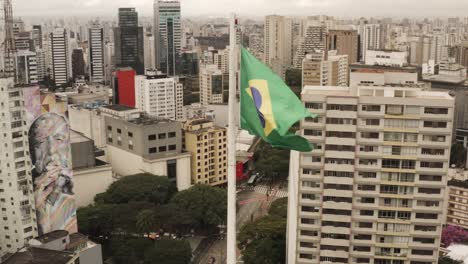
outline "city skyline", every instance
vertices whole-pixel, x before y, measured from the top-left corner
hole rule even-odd
[[[425,1],[424,6],[419,2],[415,2],[400,0],[393,1],[387,0],[381,1],[361,0],[359,4],[351,0],[292,0],[287,2],[278,0],[249,0],[231,1],[227,0],[209,1],[183,0],[181,4],[183,17],[211,15],[226,16],[231,12],[235,12],[241,15],[251,15],[255,18],[270,14],[291,15],[309,15],[324,14],[345,17],[373,16],[378,17],[386,16],[395,17],[402,17],[409,16],[417,18],[436,17],[467,16],[464,10],[468,9],[468,2],[461,2],[457,0],[439,1],[433,0]],[[82,15],[91,16],[96,15],[115,16],[116,10],[120,7],[135,7],[142,16],[152,16],[151,8],[154,0],[137,0],[127,1],[119,0],[115,1],[107,0],[87,0],[83,2],[52,0],[43,0],[39,2],[32,2],[25,0],[18,0],[13,3],[14,16],[36,16],[40,14],[44,16],[61,16],[65,13],[78,16]],[[253,7],[262,7],[260,10]]]

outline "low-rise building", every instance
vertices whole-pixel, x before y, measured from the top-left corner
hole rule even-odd
[[[109,164],[96,158],[99,156],[103,156],[105,152],[94,147],[94,141],[75,131],[71,130],[70,134],[72,157],[72,164],[74,179],[74,189],[76,205],[78,207],[82,207],[87,206],[93,203],[94,198],[97,194],[105,192],[107,188],[114,182],[112,168]]]
[[[176,182],[178,190],[183,190],[191,187],[190,164],[191,154],[182,150],[182,126],[180,122],[164,119],[160,119],[148,116],[141,112],[134,112],[126,107],[115,105],[102,107],[100,111],[104,114],[106,139],[106,154],[107,162],[110,163],[117,177],[143,173],[149,173],[160,176],[165,176]]]
[[[227,141],[226,128],[219,127],[215,126],[213,121],[205,119],[188,120],[184,125],[184,135],[185,149],[192,154],[192,162],[191,171],[192,175],[191,184],[200,184],[219,185],[227,183]]]
[[[370,65],[361,64],[350,64],[350,86],[353,87],[357,85],[383,85],[394,84],[403,85],[414,84],[418,83],[418,68],[411,66],[398,67],[392,66]]]
[[[384,50],[367,50],[365,57],[365,64],[368,65],[393,66],[394,67],[402,67],[408,64],[408,53],[404,51]]]
[[[103,264],[101,245],[93,242],[82,234],[78,233],[71,234],[64,230],[56,230],[31,240],[30,241],[28,246],[11,255],[2,263],[7,264],[75,264]]]
[[[468,180],[451,180],[448,182],[447,203],[447,207],[446,224],[454,225],[462,227],[468,230]]]

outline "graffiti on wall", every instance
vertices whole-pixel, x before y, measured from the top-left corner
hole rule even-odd
[[[34,193],[39,234],[44,234],[56,230],[66,230],[72,233],[77,232],[76,211],[75,202],[73,196],[73,180],[71,158],[70,131],[68,120],[66,118],[66,106],[61,102],[56,102],[54,94],[40,95],[39,89],[32,88],[24,94],[29,127],[29,146],[31,159],[33,166],[32,172],[34,185]]]

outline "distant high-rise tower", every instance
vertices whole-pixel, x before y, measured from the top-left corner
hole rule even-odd
[[[85,69],[84,54],[83,49],[74,49],[72,53],[72,77],[74,82],[77,78],[78,78],[86,76],[85,75]]]
[[[291,19],[276,15],[266,16],[265,24],[264,47],[264,62],[276,73],[284,78],[286,69],[292,65],[292,33],[293,25]]]
[[[381,25],[379,24],[362,24],[359,26],[359,30],[361,45],[360,44],[361,50],[361,60],[362,62],[365,58],[367,49],[368,50],[377,50],[381,48],[380,43],[381,45]]]
[[[104,81],[104,32],[102,27],[95,23],[89,30],[89,61],[88,59],[89,67],[90,81],[94,83],[100,83]]]
[[[62,28],[56,28],[50,35],[50,52],[52,65],[52,75],[55,82],[57,86],[65,85],[68,81],[68,78],[71,77],[71,62],[69,50],[69,40],[68,35],[66,30]]]
[[[154,31],[155,45],[156,67],[163,72],[171,76],[178,74],[179,70],[180,60],[181,36],[181,15],[180,0],[155,0],[154,5]]]
[[[117,67],[131,67],[139,74],[144,74],[144,56],[143,33],[143,28],[138,26],[138,14],[135,10],[135,8],[119,8],[119,27],[114,29],[115,47],[115,61]]]
[[[0,0],[0,8],[3,8],[0,11],[0,35],[4,35],[0,37],[1,50],[0,52],[3,56],[0,57],[0,70],[3,70],[7,76],[15,76],[16,71],[15,68],[16,64],[15,59],[16,57],[15,52],[16,54],[15,40],[13,30],[13,22],[12,5],[11,0],[3,0],[3,4]]]

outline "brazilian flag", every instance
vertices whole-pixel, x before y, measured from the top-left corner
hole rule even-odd
[[[289,131],[294,124],[305,117],[315,117],[315,115],[310,113],[303,105],[297,97],[283,81],[280,77],[273,73],[271,69],[259,61],[243,47],[241,49],[241,86],[240,90],[241,104],[241,128],[247,130],[250,134],[258,136],[273,146],[305,152],[311,151],[312,147],[306,139],[300,136],[294,134]]]

